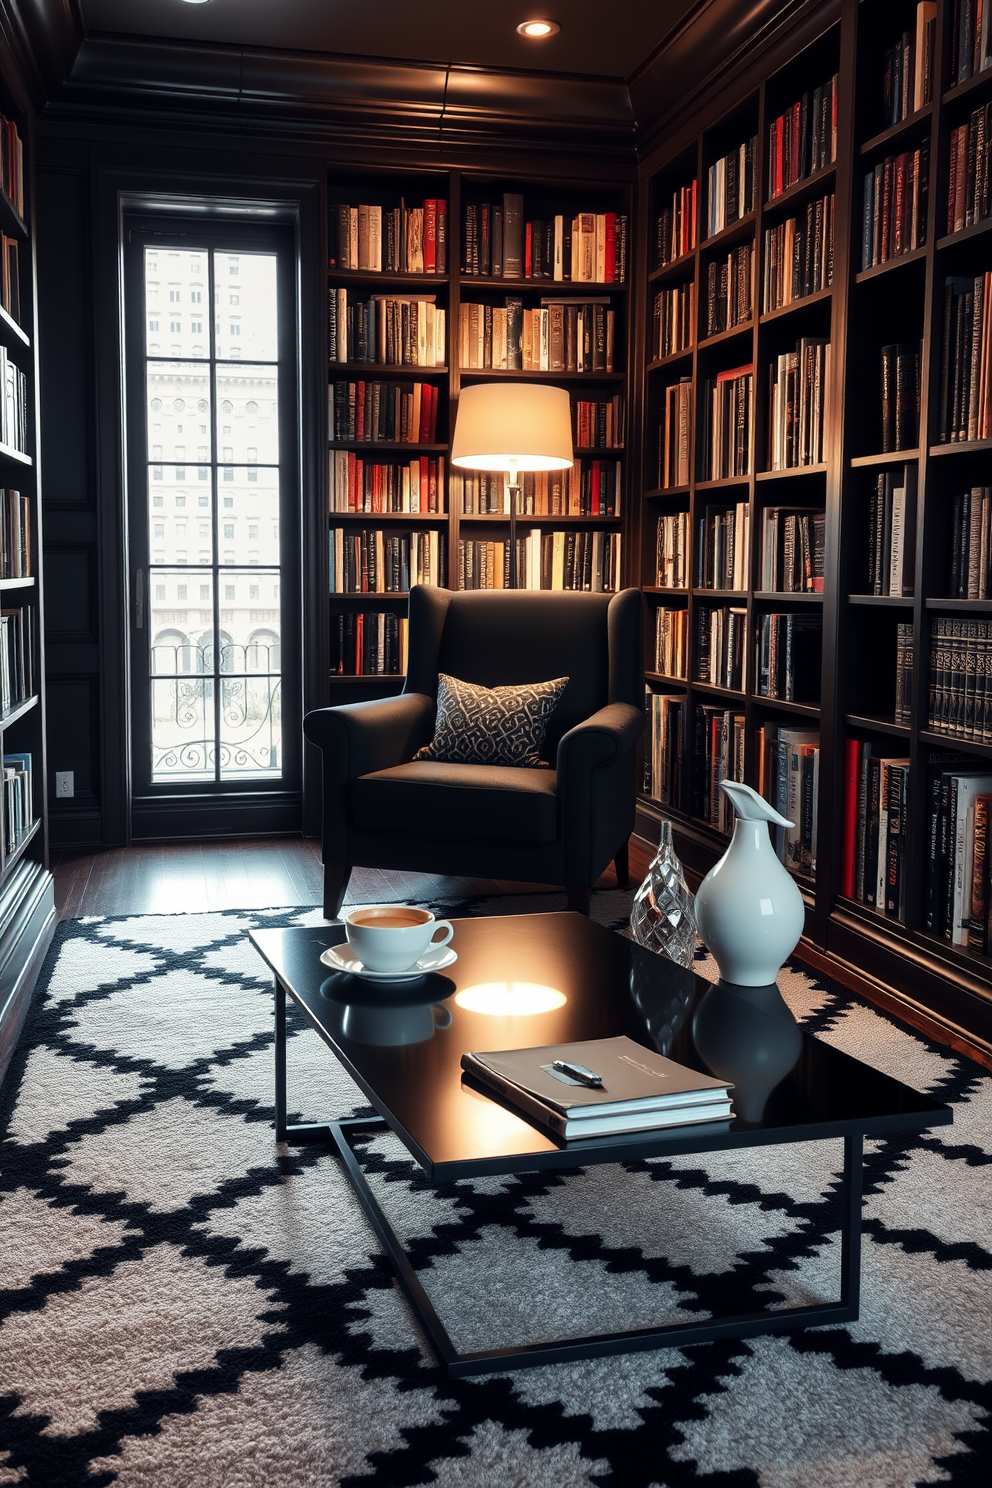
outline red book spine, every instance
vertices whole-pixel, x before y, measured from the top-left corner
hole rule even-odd
[[[840,893],[849,898],[854,898],[855,884],[856,840],[859,773],[859,740],[850,738],[845,741],[844,760],[844,779],[842,803],[843,823]]]
[[[436,273],[443,274],[447,273],[447,199],[438,199],[436,203]]]
[[[605,282],[614,282],[616,278],[616,213],[605,213]]]
[[[424,273],[436,273],[437,213],[437,199],[425,199],[424,204],[424,220],[423,243]]]
[[[532,254],[533,226],[531,221],[527,221],[525,225],[525,254],[524,277],[529,279],[532,275],[532,267],[533,259]]]
[[[784,119],[780,116],[773,126],[775,138],[774,149],[774,181],[773,196],[781,195],[784,189],[783,180],[783,129]]]
[[[357,676],[363,674],[363,655],[364,647],[363,643],[364,619],[364,614],[360,612],[355,617],[355,672]]]
[[[593,460],[591,474],[591,514],[597,516],[601,514],[601,464],[600,460]]]
[[[358,462],[354,452],[348,452],[348,511],[354,511],[358,509],[358,482],[360,478],[360,472]]]
[[[357,442],[365,439],[365,405],[366,385],[364,381],[359,381],[356,386],[355,417],[355,436]]]

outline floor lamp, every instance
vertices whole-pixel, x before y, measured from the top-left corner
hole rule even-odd
[[[508,476],[509,512],[509,587],[518,588],[516,533],[520,473],[569,469],[573,463],[570,399],[567,390],[558,387],[520,382],[471,384],[460,392],[450,459],[452,465],[466,470],[502,472]]]

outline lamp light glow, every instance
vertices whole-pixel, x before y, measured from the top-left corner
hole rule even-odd
[[[543,20],[533,20],[521,23],[516,27],[517,33],[528,39],[544,39],[559,32],[561,28],[557,22]]]
[[[457,1005],[467,1011],[493,1016],[509,1017],[530,1016],[554,1011],[566,1004],[567,998],[561,991],[545,985],[522,982],[496,982],[488,984],[480,984],[463,989],[457,993],[454,999]]]
[[[519,383],[485,383],[461,389],[450,459],[451,464],[462,468],[510,473],[567,469],[573,464],[570,400],[566,389],[541,384]]]

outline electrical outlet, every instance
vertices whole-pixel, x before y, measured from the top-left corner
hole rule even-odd
[[[56,773],[56,798],[72,798],[74,795],[74,771],[62,771]]]

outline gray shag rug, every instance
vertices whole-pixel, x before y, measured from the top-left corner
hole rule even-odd
[[[867,1144],[862,1319],[854,1325],[448,1381],[437,1369],[335,1159],[320,1148],[277,1148],[272,1139],[272,1000],[269,975],[245,937],[252,926],[323,923],[315,910],[78,919],[61,925],[0,1108],[0,1484],[153,1488],[386,1488],[431,1483],[446,1488],[755,1488],[881,1488],[992,1483],[992,1083],[984,1072],[886,1017],[837,985],[790,968],[779,979],[785,998],[809,1032],[955,1106],[955,1126]],[[430,1188],[394,1137],[367,1141],[362,1161],[459,1345],[470,1347],[717,1310],[748,1287],[772,1300],[836,1296],[835,1190],[842,1144],[824,1142]],[[289,1085],[296,1120],[367,1111],[361,1095],[313,1033],[291,1020]],[[557,895],[444,904],[449,915],[563,908]],[[594,896],[594,917],[618,928],[626,922],[631,895],[605,892]]]

